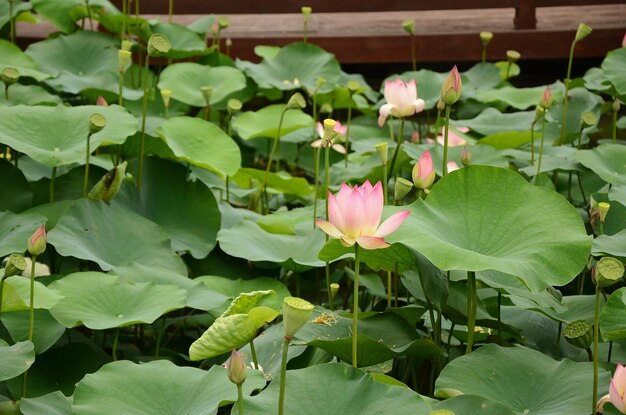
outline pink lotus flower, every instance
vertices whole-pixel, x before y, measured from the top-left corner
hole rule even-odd
[[[626,414],[626,397],[624,396],[626,392],[626,369],[620,364],[618,364],[610,383],[609,394],[601,398],[597,406],[597,412],[603,413],[603,405],[608,402],[611,402],[615,408],[619,410],[621,413]]]
[[[319,138],[311,143],[311,147],[318,148],[323,146],[324,132],[324,128],[323,123],[317,122],[317,128],[316,128]],[[347,131],[347,126],[342,125],[339,121],[336,121],[335,126],[333,130],[338,136],[342,137],[346,135]],[[335,142],[335,140],[332,140],[332,148],[336,151],[342,154],[346,154],[345,147]]]
[[[413,182],[415,186],[419,189],[427,189],[433,184],[435,177],[435,172],[431,156],[428,150],[423,153],[421,157],[416,163],[413,169],[412,174]]]
[[[327,234],[335,238],[339,238],[342,244],[348,248],[356,243],[364,249],[376,249],[385,248],[390,246],[383,238],[396,230],[411,212],[409,211],[397,212],[380,224],[384,203],[382,185],[379,181],[373,188],[368,180],[363,185],[351,188],[343,182],[339,191],[335,197],[329,192],[328,199],[329,221],[319,219],[315,222]]]
[[[385,82],[384,96],[387,103],[380,108],[379,113],[378,125],[382,127],[390,114],[398,118],[408,117],[420,112],[424,109],[425,101],[417,98],[417,90],[416,83],[413,79],[406,83],[399,78],[394,81],[389,82]]]
[[[448,147],[463,146],[467,144],[466,140],[454,132],[457,131],[463,133],[467,133],[470,129],[466,127],[462,127],[460,128],[451,128],[448,133]],[[443,146],[445,141],[443,135],[437,135],[437,142]],[[432,143],[434,140],[430,138],[425,139],[428,143]]]

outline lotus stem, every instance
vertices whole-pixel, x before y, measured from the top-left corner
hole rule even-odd
[[[93,25],[91,9],[89,4],[89,0],[85,0],[85,4],[86,8],[88,21],[89,21],[90,29],[91,30],[93,31],[94,29]]]
[[[119,337],[120,327],[116,328],[114,339],[112,347],[112,357],[114,361],[117,361],[117,350],[119,339]]]
[[[352,337],[352,365],[355,369],[357,366],[357,350],[358,332],[357,334],[358,326],[358,319],[359,307],[358,303],[359,293],[359,279],[360,257],[359,247],[358,244],[355,244],[355,257],[354,274],[353,297],[353,314]]]
[[[145,72],[143,82],[143,97],[142,120],[141,132],[140,151],[139,164],[137,182],[137,191],[140,192],[141,190],[141,186],[143,170],[143,165],[145,149],[145,130],[147,114],[148,107],[147,84],[147,80],[148,78],[147,73],[149,70],[150,55],[147,53],[145,63]],[[138,7],[139,0],[137,0],[136,7]]]
[[[254,345],[254,341],[252,338],[249,343],[252,357],[253,361],[254,367],[256,370],[259,370],[259,366],[257,357],[256,350]]]
[[[389,171],[389,174],[392,175],[394,170],[396,161],[403,141],[403,137],[404,119],[400,117],[400,125],[398,133],[396,140],[396,147],[393,154],[391,163]],[[393,138],[393,133],[392,136]]]
[[[87,198],[88,192],[88,179],[89,175],[90,155],[90,143],[91,133],[89,133],[87,137],[86,144],[86,159],[84,176],[83,187],[83,198]]]
[[[510,59],[507,64],[506,72],[505,76],[505,80],[508,80],[510,75],[510,71],[513,62]]]
[[[243,392],[243,383],[239,383],[235,386],[237,386],[238,396],[238,409],[239,415],[244,415],[244,411]],[[170,4],[171,4],[171,0],[170,0]]]
[[[269,155],[263,181],[263,191],[265,195],[265,199],[267,202],[267,197],[266,188],[269,172],[272,164],[273,158],[276,152],[280,138],[281,134],[281,130],[285,114],[288,108],[287,106],[282,112],[279,121],[276,137],[272,146],[271,151]],[[266,209],[269,210],[269,206],[266,206]]]
[[[49,199],[50,203],[54,202],[54,185],[56,177],[57,172],[57,168],[55,165],[52,169],[52,172],[49,187]]]
[[[15,44],[15,20],[13,14],[13,0],[9,0],[9,11],[10,31],[10,40],[12,44]]]
[[[122,18],[123,16],[122,23],[121,40],[125,40],[126,38],[126,23],[128,12],[128,0],[122,0]]]
[[[541,136],[539,154],[538,162],[537,167],[537,172],[536,177],[538,177],[541,171],[541,165],[543,152],[544,142],[545,131],[546,117],[545,112],[542,117],[541,132]]]
[[[344,165],[347,169],[348,165],[348,151],[349,143],[350,131],[352,112],[352,108],[351,103],[349,107],[348,106],[347,125],[345,138],[345,142],[344,149],[345,147],[344,161]],[[349,97],[352,98],[352,92]]]
[[[4,272],[1,278],[0,276],[0,315],[1,317],[2,309],[2,303],[4,284],[6,275],[6,271],[5,274]]]
[[[481,62],[486,62],[487,46],[485,45],[483,45],[481,56]]]
[[[532,121],[531,128],[531,165],[534,165],[534,135],[535,125],[537,120],[536,119]]]
[[[614,109],[612,115],[612,141],[614,145],[616,143],[616,139],[617,121],[618,110],[616,109]]]
[[[560,343],[562,328],[562,322],[559,322],[557,334],[556,339],[556,343],[555,354],[556,360],[560,360],[561,356],[560,355]]]
[[[325,166],[324,164],[325,174],[324,190],[325,198],[325,218],[328,222],[329,218],[329,209],[328,205],[329,201],[328,196],[329,192],[330,180],[330,145],[326,145],[324,149],[325,153]]]
[[[596,284],[595,302],[594,321],[594,327],[593,332],[594,336],[593,345],[593,369],[594,371],[592,397],[592,414],[595,413],[597,400],[598,374],[598,362],[599,358],[598,354],[599,344],[599,326],[600,304],[601,288]]]
[[[8,94],[9,85],[5,83],[5,87],[4,89],[5,95],[4,93],[5,97],[5,101],[9,102],[9,92]]]
[[[29,312],[29,333],[28,340],[32,342],[34,330],[34,288],[35,276],[36,264],[37,256],[31,256],[31,264],[30,287]]]
[[[449,122],[450,114],[450,105],[446,105],[445,121],[444,128],[444,138],[443,159],[442,172],[442,176],[444,176],[448,173],[447,170],[448,147]]]
[[[566,128],[568,105],[568,94],[570,83],[571,70],[574,52],[576,41],[574,40],[571,45],[568,63],[567,74],[564,84],[565,86],[564,98],[562,116],[562,125],[561,132],[559,140],[559,145],[563,145],[566,132]]]
[[[160,354],[160,350],[161,344],[162,339],[165,328],[166,322],[165,317],[163,317],[160,328],[159,329],[155,350],[155,357],[158,358]]]
[[[280,385],[279,400],[278,415],[284,415],[284,401],[286,382],[286,370],[289,344],[291,340],[291,336],[285,336],[283,346],[281,365]]]
[[[467,339],[466,354],[470,353],[473,347],[474,333],[476,314],[476,303],[477,299],[476,286],[475,273],[472,271],[468,271],[467,278]]]
[[[387,310],[391,309],[392,305],[392,273],[391,271],[387,271]]]
[[[313,211],[313,229],[317,228],[316,227],[317,209],[318,200],[319,196],[319,179],[320,151],[321,153],[320,147],[316,147],[315,150],[315,167],[314,165],[315,170],[314,174],[315,178],[315,185]]]

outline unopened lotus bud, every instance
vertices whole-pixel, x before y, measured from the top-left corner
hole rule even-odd
[[[210,86],[201,86],[200,89],[206,104],[209,105],[210,103],[211,97],[213,92],[213,88]]]
[[[121,49],[119,50],[118,51],[118,56],[119,72],[124,72],[130,62],[130,61],[132,54],[130,51]]]
[[[437,103],[436,107],[438,111],[442,111],[445,110],[446,104],[445,102],[440,99],[439,99]]]
[[[416,163],[412,172],[412,176],[414,185],[419,189],[428,189],[433,184],[435,177],[435,172],[431,156],[428,150],[423,153],[420,159]]]
[[[132,42],[126,40],[122,40],[121,45],[121,50],[130,51],[131,51],[132,47]]]
[[[388,143],[386,142],[382,142],[375,145],[376,150],[378,153],[381,159],[383,165],[385,166],[387,165],[388,157]]]
[[[464,166],[468,166],[471,162],[471,154],[467,146],[465,146],[461,154],[461,161]]]
[[[512,50],[508,50],[506,51],[507,61],[511,63],[517,62],[521,57],[521,55],[518,51]]]
[[[97,114],[92,114],[89,119],[89,131],[90,135],[98,132],[102,130],[106,125],[106,121],[105,117],[100,114],[95,113]]]
[[[96,101],[96,105],[99,106],[104,106],[104,107],[108,106],[108,104],[105,98],[101,96],[99,96]]]
[[[27,266],[26,261],[22,255],[16,254],[12,254],[7,258],[3,278],[18,275],[20,275],[26,270]]]
[[[619,111],[621,106],[620,104],[620,100],[617,98],[615,98],[612,104],[612,108],[614,112],[618,112]]]
[[[167,108],[169,108],[171,96],[171,90],[167,89],[162,89],[160,92],[164,107]]]
[[[414,35],[415,31],[416,24],[415,20],[411,19],[410,19],[402,22],[402,26],[406,32],[410,34],[410,35]]]
[[[455,65],[450,73],[446,79],[445,79],[441,89],[441,99],[445,104],[450,105],[456,102],[460,98],[462,90],[462,83],[461,78],[456,65]]]
[[[312,8],[307,6],[302,6],[301,8],[301,12],[304,18],[304,19],[308,19],[312,12]]]
[[[606,217],[610,208],[610,204],[607,202],[600,202],[598,205],[598,210],[600,218],[600,221],[604,223],[606,219]]]
[[[565,327],[563,334],[567,342],[578,348],[587,350],[589,348],[593,340],[593,327],[588,321],[584,320],[576,320]]]
[[[330,289],[331,299],[334,299],[337,294],[340,287],[341,286],[337,283],[331,283],[330,285]]]
[[[127,163],[126,161],[116,166],[104,175],[91,190],[88,195],[89,200],[101,200],[108,204],[116,196],[120,189],[126,172]]]
[[[543,94],[541,100],[540,98],[539,104],[542,108],[546,109],[550,108],[553,102],[553,99],[550,88],[546,87]]]
[[[227,103],[227,110],[230,115],[232,115],[237,112],[241,110],[242,106],[242,102],[240,100],[236,99],[232,98],[234,99],[229,99]]]
[[[610,257],[602,257],[595,266],[595,283],[602,288],[608,287],[620,281],[624,274],[624,264],[616,258]]]
[[[155,33],[150,36],[147,47],[148,52],[149,56],[154,57],[158,57],[163,56],[168,53],[171,47],[171,44],[169,40],[165,35],[159,33]]]
[[[228,377],[230,381],[238,385],[243,383],[246,379],[247,375],[247,368],[245,362],[241,356],[237,351],[233,349],[231,353],[230,359],[227,365],[227,371]]]
[[[287,108],[291,109],[294,108],[302,108],[302,109],[306,107],[306,102],[304,98],[301,93],[297,92],[291,96],[287,104]]]
[[[582,40],[591,34],[592,30],[592,28],[587,25],[583,23],[580,23],[577,30],[575,37],[575,42],[581,41]]]
[[[486,32],[480,32],[480,34],[479,35],[483,45],[484,46],[486,47],[490,42],[493,38],[493,34],[494,33],[485,31]]]
[[[35,232],[31,237],[28,242],[28,250],[31,256],[38,256],[44,253],[46,248],[47,241],[45,227],[43,223]]]
[[[285,329],[285,337],[289,338],[295,335],[295,334],[309,319],[312,313],[314,306],[309,302],[303,299],[296,297],[285,297],[283,301],[283,321]]]
[[[395,182],[394,189],[394,200],[400,201],[410,192],[413,187],[413,183],[401,177],[397,177]]]
[[[587,111],[588,112],[584,112],[581,116],[581,121],[584,127],[588,127],[596,125],[598,120],[596,116],[593,112]]]
[[[225,16],[219,16],[217,21],[219,29],[222,30],[223,30],[229,27],[231,22],[229,18]]]
[[[15,83],[19,80],[20,75],[18,70],[15,68],[9,67],[5,67],[0,74],[0,79],[7,85],[11,85]]]

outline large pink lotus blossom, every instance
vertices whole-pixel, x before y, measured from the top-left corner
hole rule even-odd
[[[406,83],[398,78],[394,81],[385,82],[384,95],[386,102],[379,110],[378,124],[381,128],[390,114],[398,118],[408,117],[420,112],[424,109],[425,101],[417,98],[417,90],[416,83],[413,79]]]
[[[317,122],[317,128],[316,128],[319,138],[311,143],[311,147],[317,148],[324,147],[323,143],[324,137],[324,128],[323,123]],[[342,125],[339,121],[336,121],[335,126],[332,130],[340,137],[344,137],[347,132],[347,126]],[[342,154],[346,153],[345,147],[338,143],[337,144],[333,138],[332,143],[332,148],[336,151]]]
[[[329,221],[319,219],[315,222],[327,234],[335,238],[339,238],[342,244],[348,248],[356,243],[364,249],[376,249],[385,248],[390,246],[383,238],[396,230],[411,212],[409,211],[399,211],[380,224],[384,202],[382,185],[380,181],[373,187],[367,180],[363,185],[352,188],[344,183],[335,197],[329,191],[328,198],[328,207]]]
[[[597,408],[597,412],[602,413],[604,403],[610,402],[617,410],[626,415],[626,399],[625,395],[626,391],[626,369],[620,364],[618,364],[610,383],[609,394],[600,399]]]

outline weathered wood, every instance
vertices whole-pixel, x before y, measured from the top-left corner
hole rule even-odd
[[[514,22],[515,29],[536,29],[536,9],[535,0],[524,0],[520,1],[516,8],[516,12]]]

